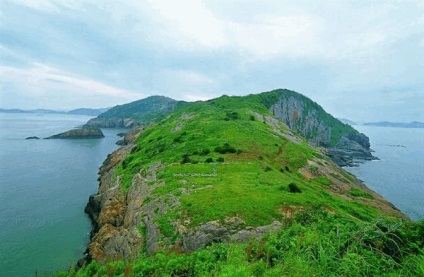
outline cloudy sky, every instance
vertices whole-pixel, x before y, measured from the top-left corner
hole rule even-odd
[[[1,0],[0,8],[0,108],[30,108],[69,109],[84,107],[101,108],[125,103],[152,95],[164,95],[180,100],[203,100],[223,95],[243,95],[281,88],[288,88],[304,94],[320,104],[333,115],[359,121],[389,120],[394,121],[424,121],[424,1],[420,0],[332,0],[271,0],[267,1],[251,0],[125,0],[120,1],[110,0],[95,1],[83,0]]]

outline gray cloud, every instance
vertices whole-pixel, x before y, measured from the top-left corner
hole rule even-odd
[[[96,107],[120,104],[153,94],[162,94],[178,99],[192,100],[211,98],[223,94],[242,95],[280,88],[289,88],[305,94],[339,117],[349,117],[354,120],[424,120],[424,115],[421,111],[424,82],[422,76],[424,64],[424,7],[421,1],[253,1],[189,0],[179,1],[151,0],[103,1],[98,5],[86,0],[69,1],[61,0],[7,0],[2,3],[0,33],[1,107],[36,108],[40,107],[64,109],[90,105]],[[74,99],[65,103],[60,101],[61,92]]]

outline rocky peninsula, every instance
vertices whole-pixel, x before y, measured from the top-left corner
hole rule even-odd
[[[132,129],[124,138],[125,145],[110,155],[100,168],[98,193],[91,196],[85,210],[93,222],[90,242],[78,266],[95,261],[102,264],[115,260],[133,260],[143,253],[150,256],[162,251],[166,252],[189,253],[200,250],[214,243],[245,243],[281,229],[287,220],[312,205],[321,205],[326,212],[366,220],[382,214],[400,218],[406,218],[400,211],[378,194],[369,189],[352,175],[346,172],[323,155],[323,148],[310,145],[325,145],[343,149],[369,149],[369,142],[366,136],[357,132],[350,126],[336,125],[329,119],[316,118],[320,111],[311,111],[310,103],[302,104],[295,99],[287,106],[283,98],[287,94],[279,93],[264,95],[268,101],[271,96],[277,96],[276,100],[264,110],[264,99],[241,99],[224,96],[209,102],[197,103],[185,110],[178,111],[162,121],[149,127]],[[345,128],[346,132],[332,140],[333,128]],[[203,172],[218,168],[218,173]],[[230,143],[240,148],[233,151]],[[295,126],[304,126],[294,132]],[[292,187],[296,187],[296,196],[293,193]],[[289,93],[294,99],[299,96]],[[227,204],[236,201],[236,206]],[[310,139],[305,140],[299,133]],[[232,135],[228,137],[229,129]]]

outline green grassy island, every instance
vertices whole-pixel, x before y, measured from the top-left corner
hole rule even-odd
[[[92,122],[107,125],[106,118],[115,122],[112,127],[121,122],[135,128],[127,134],[128,144],[111,154],[100,169],[98,194],[90,197],[86,210],[93,221],[93,232],[84,257],[75,268],[56,273],[55,276],[424,276],[424,221],[412,222],[391,204],[334,163],[326,154],[329,149],[338,147],[350,151],[370,149],[366,136],[328,114],[317,104],[298,93],[286,90],[277,90],[260,94],[241,97],[224,96],[209,101],[188,103],[161,97],[146,100],[154,109],[137,108],[143,100],[113,108]]]

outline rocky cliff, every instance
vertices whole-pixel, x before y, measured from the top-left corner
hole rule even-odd
[[[127,128],[129,129],[134,127],[138,125],[138,124],[134,119],[130,118],[101,118],[97,117],[97,118],[90,119],[87,123],[86,126],[91,127],[93,126],[103,128]]]
[[[357,131],[349,125],[343,123],[324,111],[323,108],[316,103],[302,95],[292,91],[286,90],[275,90],[261,95],[262,101],[274,115],[287,125],[291,130],[296,132],[301,135],[310,143],[315,146],[322,146],[327,148],[326,154],[334,160],[339,166],[353,166],[359,161],[376,159],[372,154],[370,147],[369,138],[365,135]]]

